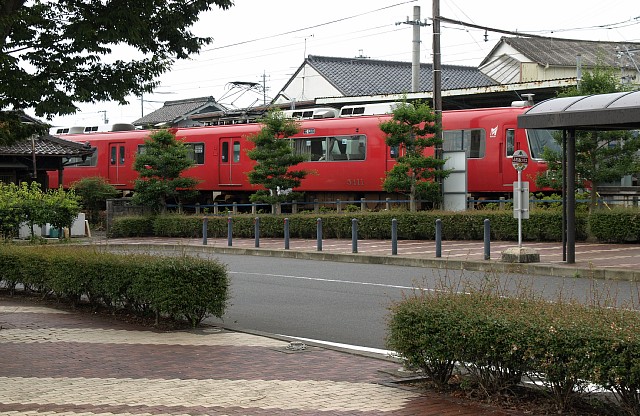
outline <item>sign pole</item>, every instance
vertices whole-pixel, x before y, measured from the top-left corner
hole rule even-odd
[[[517,170],[518,186],[518,244],[518,248],[522,248],[522,222],[523,200],[522,177],[522,170]]]
[[[529,159],[526,152],[519,149],[514,152],[512,156],[512,164],[517,172],[517,181],[513,183],[513,202],[514,210],[513,214],[518,223],[518,246],[506,249],[502,253],[502,261],[514,263],[528,263],[540,261],[539,254],[533,249],[527,249],[522,247],[522,219],[529,219],[529,182],[522,182],[522,171],[527,167]]]

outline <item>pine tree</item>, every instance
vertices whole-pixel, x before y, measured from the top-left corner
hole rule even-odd
[[[410,104],[405,101],[394,109],[392,120],[380,124],[380,129],[387,134],[386,143],[390,147],[399,149],[400,154],[397,159],[397,163],[387,173],[383,183],[383,189],[388,192],[410,195],[410,210],[414,213],[417,209],[416,199],[427,200],[435,204],[441,201],[439,181],[449,175],[443,168],[445,161],[425,154],[426,149],[442,144],[442,140],[435,137],[438,127],[436,116],[432,109],[425,103]]]
[[[182,177],[183,172],[195,163],[188,156],[188,150],[182,141],[176,139],[175,135],[167,130],[159,130],[149,136],[145,143],[143,150],[136,156],[133,167],[140,174],[134,185],[134,200],[136,204],[147,206],[158,213],[166,211],[167,201],[171,201],[176,204],[197,194],[195,187],[199,181],[190,177]]]
[[[284,113],[280,110],[275,109],[269,111],[261,121],[264,127],[258,133],[247,138],[256,146],[247,152],[248,157],[256,162],[254,169],[247,173],[250,184],[263,186],[265,189],[252,194],[250,198],[252,202],[265,202],[272,205],[272,212],[277,213],[280,203],[300,198],[302,194],[292,191],[298,187],[309,172],[302,170],[296,170],[291,168],[307,159],[302,155],[298,155],[294,153],[291,142],[287,139],[298,132],[300,128],[295,120],[284,117]]]

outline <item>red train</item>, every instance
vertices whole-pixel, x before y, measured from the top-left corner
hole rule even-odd
[[[309,161],[301,163],[300,168],[316,172],[304,180],[299,190],[305,192],[307,200],[356,200],[363,197],[369,200],[382,200],[386,197],[381,186],[385,173],[395,162],[396,152],[385,144],[385,136],[379,129],[380,122],[390,119],[390,115],[342,117],[304,120],[300,121],[301,128],[293,141],[294,151],[307,155]],[[546,164],[540,158],[544,146],[557,147],[550,131],[517,129],[517,116],[525,111],[525,107],[496,108],[447,111],[443,113],[443,126],[444,150],[466,150],[468,159],[468,192],[473,198],[493,198],[510,195],[517,173],[511,162],[511,156],[515,150],[522,149],[529,155],[529,165],[523,173],[523,180],[529,180],[532,193],[538,191],[533,180],[537,173],[546,170]],[[248,182],[246,174],[254,164],[245,153],[253,144],[246,138],[262,129],[260,124],[252,123],[175,129],[176,137],[188,144],[195,165],[186,172],[202,181],[198,186],[205,202],[247,201],[249,195],[257,189]],[[150,130],[117,131],[63,136],[69,140],[90,143],[96,150],[93,157],[84,161],[70,160],[64,170],[62,183],[65,188],[82,177],[102,176],[118,189],[125,191],[132,190],[137,174],[132,168],[133,161]],[[53,186],[59,183],[57,171],[50,174],[49,183]]]

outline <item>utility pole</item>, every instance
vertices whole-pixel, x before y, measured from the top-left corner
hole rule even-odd
[[[413,26],[412,51],[412,77],[411,92],[418,92],[420,88],[419,82],[420,66],[420,28],[428,25],[427,21],[421,22],[420,19],[420,6],[414,6],[413,11],[413,20],[409,20],[409,16],[405,22],[399,22],[395,25],[404,24],[408,24]]]
[[[435,146],[435,157],[439,160],[443,160],[443,149],[442,142],[443,138],[442,127],[442,118],[441,75],[441,62],[440,39],[440,0],[432,0],[433,37],[433,108],[436,118],[436,127],[435,139],[439,140],[439,144]],[[444,200],[444,181],[441,177],[439,180],[440,195],[442,200]]]
[[[438,120],[441,120],[442,113],[441,80],[441,63],[440,40],[440,7],[439,0],[432,0],[433,28],[433,108]],[[441,139],[443,133],[439,132],[436,137]]]

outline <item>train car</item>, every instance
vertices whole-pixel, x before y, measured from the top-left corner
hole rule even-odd
[[[325,118],[301,120],[299,132],[290,139],[296,153],[305,155],[307,160],[298,166],[310,172],[298,190],[304,192],[308,200],[353,200],[361,198],[380,200],[387,196],[382,189],[382,182],[386,172],[396,163],[397,152],[386,145],[384,133],[378,128],[380,123],[391,119],[391,115]],[[557,147],[551,132],[542,130],[523,130],[517,128],[517,116],[525,111],[524,107],[497,108],[448,111],[443,113],[444,151],[463,150],[467,152],[468,192],[475,198],[494,198],[510,195],[517,173],[511,163],[511,157],[516,150],[524,150],[531,158],[522,178],[531,182],[530,189],[534,192],[538,191],[533,181],[537,174],[547,169],[541,157],[544,146]],[[248,136],[258,133],[263,125],[257,123],[199,127],[172,129],[176,137],[186,143],[195,164],[185,174],[198,178],[203,202],[222,201],[247,201],[249,195],[259,189],[248,183],[247,174],[254,165],[246,153],[253,145]],[[67,135],[65,139],[90,143],[96,149],[93,157],[83,161],[68,161],[62,177],[63,186],[67,187],[77,180],[89,176],[102,176],[117,188],[124,191],[132,190],[137,174],[133,169],[133,161],[151,131],[134,130],[122,132],[94,133],[90,135]],[[58,183],[57,173],[53,173],[49,183]]]

